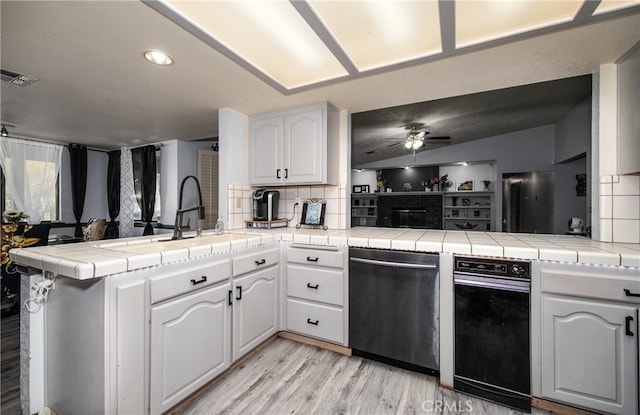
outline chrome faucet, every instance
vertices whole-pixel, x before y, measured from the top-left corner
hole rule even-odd
[[[197,210],[199,219],[205,219],[205,209],[203,205],[202,200],[201,188],[198,180],[194,175],[189,175],[184,178],[180,186],[179,203],[178,210],[177,208],[172,240],[183,239],[182,233],[183,227],[182,222],[184,213]],[[183,192],[185,183],[190,177],[195,181],[198,192],[198,205],[190,208],[182,209],[183,196]]]

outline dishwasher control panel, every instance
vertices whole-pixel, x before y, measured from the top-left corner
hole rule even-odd
[[[457,273],[465,273],[481,275],[504,277],[523,279],[530,279],[530,262],[526,261],[502,258],[465,257],[456,256],[454,259],[454,271]]]

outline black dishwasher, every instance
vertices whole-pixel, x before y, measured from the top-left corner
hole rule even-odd
[[[455,320],[455,354],[454,389],[524,411],[530,412],[530,334],[529,330],[530,288],[530,261],[499,258],[463,257],[455,256],[454,261]]]
[[[404,368],[439,376],[439,289],[438,272],[439,256],[435,254],[374,249],[351,248],[349,267],[349,332],[350,346],[354,354]]]

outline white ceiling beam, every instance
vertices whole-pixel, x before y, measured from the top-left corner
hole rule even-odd
[[[456,49],[455,36],[456,30],[455,21],[455,2],[451,0],[439,0],[439,12],[442,50],[442,54],[446,54]]]
[[[324,25],[306,1],[302,0],[290,0],[290,3],[307,23],[311,28],[327,47],[340,63],[347,71],[351,75],[357,74],[359,71],[347,54]]]

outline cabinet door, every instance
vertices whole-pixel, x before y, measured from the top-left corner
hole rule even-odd
[[[230,284],[203,289],[151,308],[151,337],[150,404],[151,414],[158,414],[166,411],[230,366],[230,307],[228,303]]]
[[[279,115],[266,118],[261,118],[251,119],[250,126],[250,143],[251,183],[255,185],[272,184],[281,184],[285,173],[282,168],[282,137],[283,133],[282,128],[283,117]]]
[[[325,179],[324,171],[326,163],[324,150],[326,146],[324,108],[317,108],[302,112],[287,114],[284,121],[285,130],[284,135],[284,181],[289,184],[302,183],[322,183]]]
[[[542,393],[544,397],[602,412],[618,414],[637,414],[638,385],[637,380],[638,361],[637,356],[637,309],[630,306],[591,302],[571,298],[551,297],[542,297]]]
[[[234,297],[233,308],[233,361],[238,359],[275,333],[277,329],[277,279],[279,272],[279,265],[259,271],[234,279],[233,286]]]

